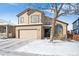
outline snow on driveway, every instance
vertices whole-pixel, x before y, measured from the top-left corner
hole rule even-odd
[[[79,42],[75,41],[70,42],[66,41],[54,40],[54,43],[50,43],[50,41],[48,40],[37,40],[32,42],[28,44],[26,44],[26,45],[15,50],[16,51],[20,52],[24,52],[28,53],[26,52],[33,53],[43,55],[55,55],[68,56],[74,56],[72,55],[77,56],[79,56]]]

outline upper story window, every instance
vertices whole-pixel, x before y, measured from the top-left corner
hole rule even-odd
[[[24,23],[24,17],[20,17],[19,19],[20,23]]]
[[[34,23],[38,23],[39,21],[39,15],[32,15],[31,18],[31,22]]]
[[[77,29],[79,25],[78,26],[78,21],[77,21],[73,23],[73,29]]]
[[[76,23],[76,26],[78,26],[78,20]]]

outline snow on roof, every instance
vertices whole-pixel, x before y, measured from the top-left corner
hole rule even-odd
[[[14,25],[12,23],[2,19],[0,19],[0,25]]]

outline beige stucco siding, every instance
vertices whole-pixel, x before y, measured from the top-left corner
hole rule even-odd
[[[36,11],[37,12],[35,12],[30,15],[29,16],[29,24],[39,24],[43,22],[41,22],[42,18],[41,16],[42,14],[41,13]],[[31,18],[33,17],[30,17],[34,15],[37,15],[39,17],[39,21],[36,23],[31,22]]]
[[[55,25],[59,24],[62,25],[63,29],[63,35],[66,36],[67,36],[67,24],[61,23],[63,22],[56,21],[56,24]]]
[[[19,38],[19,33],[20,35],[19,31],[22,30],[37,30],[37,39],[42,39],[42,34],[41,36],[42,32],[41,33],[42,29],[41,31],[42,27],[41,25],[30,26],[26,25],[28,26],[20,26],[16,27],[16,38]]]
[[[41,15],[43,14],[41,13],[36,11],[36,12],[33,13],[29,15],[28,16],[27,12],[18,17],[18,23],[22,25],[35,24],[39,24],[43,22],[41,22],[42,18]],[[33,15],[38,15],[39,17],[39,22],[36,23],[32,23],[31,20],[31,16]],[[24,19],[23,23],[20,23],[20,17],[24,17]]]
[[[28,16],[29,17],[27,14],[27,12],[18,17],[18,23],[22,25],[23,24],[28,24],[28,18],[29,20]],[[24,17],[24,20],[23,21],[25,22],[21,23],[20,21],[20,17]]]
[[[43,21],[42,19],[43,24],[51,23],[52,21],[52,19],[48,17],[44,16],[43,17]]]
[[[63,35],[67,37],[67,27],[68,25],[67,24],[60,21],[56,20],[56,24],[54,25],[60,24],[63,28]],[[50,22],[51,26],[53,22],[51,21],[54,19],[50,18],[49,18],[45,16],[43,23],[44,24],[49,24]]]

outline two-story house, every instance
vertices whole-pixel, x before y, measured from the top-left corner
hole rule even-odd
[[[79,34],[79,19],[75,20],[72,24],[73,24],[73,31],[72,29],[74,35],[75,34]]]
[[[17,15],[18,19],[18,25],[16,27],[16,38],[27,39],[42,39],[48,37],[46,38],[50,38],[50,37],[51,33],[50,35],[52,25],[51,25],[53,20],[54,19],[47,16],[45,16],[45,14],[41,11],[33,9],[28,8],[28,9],[25,10]],[[67,37],[67,26],[68,24],[62,21],[56,20],[55,29],[56,34],[58,34],[58,36],[63,36]]]

